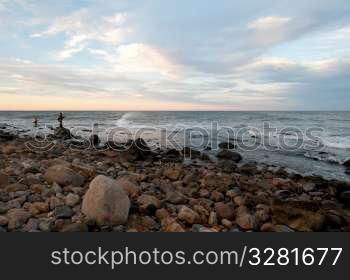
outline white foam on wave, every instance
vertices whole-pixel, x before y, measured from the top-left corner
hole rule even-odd
[[[131,125],[132,123],[132,121],[130,119],[134,116],[136,112],[126,112],[128,113],[124,113],[121,118],[117,120],[116,125],[120,127],[127,127]]]
[[[331,148],[344,149],[350,149],[350,138],[348,137],[328,137],[330,138],[326,138],[322,139],[322,143],[327,147]]]

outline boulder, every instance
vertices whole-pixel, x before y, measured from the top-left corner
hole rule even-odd
[[[45,174],[44,173],[44,178],[47,182],[51,184],[55,182],[62,186],[66,186],[71,185],[76,187],[80,187],[84,182],[84,177],[76,173],[76,172],[69,168],[63,165],[56,165],[48,168]]]
[[[82,212],[90,219],[96,221],[100,225],[118,225],[125,224],[128,218],[129,211],[130,207],[130,201],[126,193],[122,187],[118,185],[116,181],[108,177],[102,175],[98,175],[90,184],[89,189],[85,195],[83,200],[82,207]]]
[[[222,149],[217,155],[218,158],[222,159],[226,159],[231,160],[235,162],[240,162],[242,160],[242,156],[237,152],[231,151],[232,150]]]

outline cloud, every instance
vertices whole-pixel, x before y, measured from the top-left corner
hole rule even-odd
[[[257,109],[273,110],[309,108],[344,108],[350,104],[348,79],[350,50],[350,8],[347,1],[339,0],[330,1],[318,0],[300,1],[291,4],[288,0],[275,1],[271,0],[261,1],[248,0],[243,2],[224,0],[218,6],[209,0],[202,0],[167,2],[159,0],[147,1],[104,1],[100,0],[78,1],[0,0],[0,7],[6,7],[6,11],[1,12],[0,27],[2,50],[0,57],[0,95],[10,91],[13,96],[34,96],[50,99],[75,97],[82,100],[107,100],[113,104],[119,104],[123,99],[132,109],[135,99],[149,105],[162,103],[173,107],[192,108],[248,110]]]
[[[37,38],[51,36],[64,33],[68,38],[65,43],[63,50],[57,52],[56,58],[59,60],[65,60],[82,51],[91,43],[96,42],[113,45],[115,46],[121,43],[127,34],[132,30],[124,25],[127,19],[127,15],[124,13],[116,13],[110,16],[106,16],[99,18],[93,20],[94,16],[90,10],[84,8],[75,12],[70,15],[57,18],[51,26],[46,30],[39,33],[35,33],[30,36],[33,38]]]
[[[144,74],[146,79],[150,74],[154,73],[158,76],[150,77],[159,79],[161,77],[177,79],[181,74],[181,66],[175,62],[158,48],[148,45],[140,43],[135,43],[131,44],[119,45],[113,52],[108,52],[96,49],[90,49],[89,51],[96,56],[103,58],[106,62],[112,66],[113,70],[119,73],[123,73]]]

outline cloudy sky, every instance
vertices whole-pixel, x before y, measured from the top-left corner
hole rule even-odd
[[[302,1],[248,0],[243,1],[221,0],[168,0],[0,0],[0,110],[348,110],[350,106],[350,0],[306,0]]]

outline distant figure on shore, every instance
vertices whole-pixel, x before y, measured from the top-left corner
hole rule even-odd
[[[65,118],[62,112],[59,114],[59,115],[58,119],[57,119],[60,125],[58,126],[61,128],[63,128],[63,119]]]
[[[38,119],[36,116],[33,121],[34,128],[35,127],[39,126],[38,125]]]

